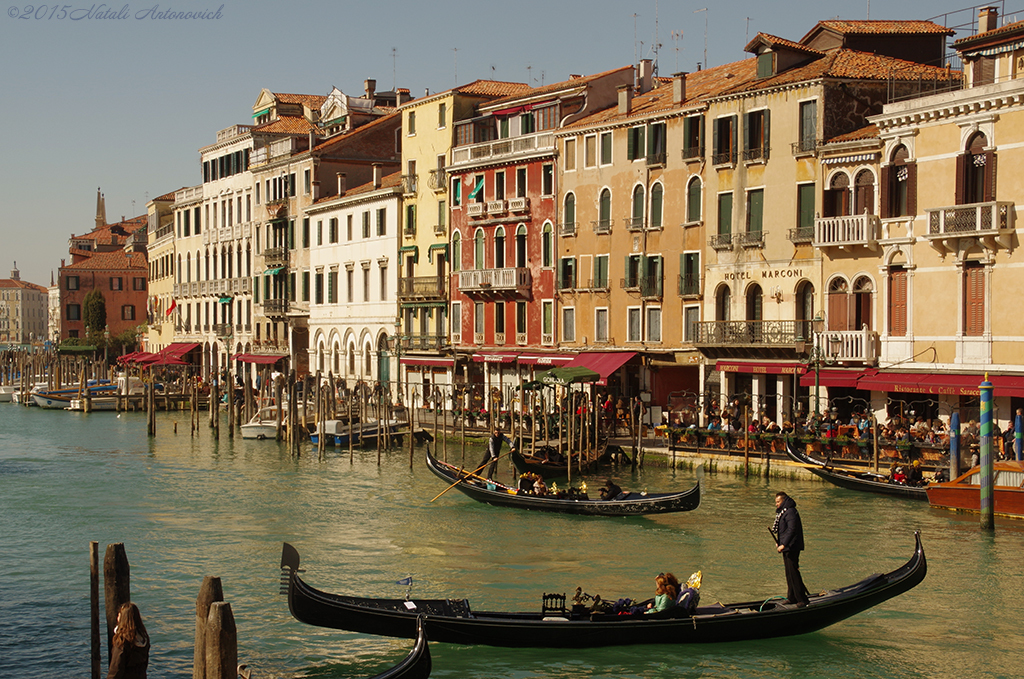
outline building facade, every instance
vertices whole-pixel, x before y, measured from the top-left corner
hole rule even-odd
[[[21,280],[20,273],[15,262],[9,279],[0,279],[0,343],[7,345],[30,345],[48,340],[48,291],[45,287]]]

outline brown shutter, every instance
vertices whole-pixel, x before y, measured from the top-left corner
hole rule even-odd
[[[995,151],[986,151],[985,154],[986,163],[984,173],[985,171],[984,191],[983,202],[991,202],[996,200],[996,165],[997,157]]]
[[[892,176],[892,166],[886,166],[881,168],[879,187],[880,185],[880,217],[885,218],[892,216],[892,211],[889,202],[891,193],[891,189],[890,185]]]
[[[848,295],[845,291],[828,293],[828,329],[831,331],[845,331],[849,329],[848,316]]]
[[[906,166],[908,170],[907,187],[907,216],[915,216],[917,213],[917,186],[916,163],[908,163]]]
[[[907,271],[900,269],[895,269],[890,272],[890,298],[889,321],[889,335],[894,336],[905,336],[907,332]]]
[[[984,334],[985,309],[984,302],[984,269],[979,266],[968,266],[965,270],[965,314],[964,333],[969,336],[979,336]]]
[[[967,163],[966,164],[967,154],[959,154],[956,158],[954,205],[961,205],[966,203],[965,194],[965,178]]]

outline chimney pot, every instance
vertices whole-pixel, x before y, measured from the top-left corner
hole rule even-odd
[[[364,82],[365,97],[370,100],[374,99],[376,84],[376,79],[366,79]]]
[[[631,103],[633,91],[633,86],[629,84],[619,85],[617,89],[618,93],[618,113],[622,116],[631,112]]]
[[[998,11],[996,7],[983,7],[979,9],[978,24],[978,33],[983,33],[994,29],[998,27]]]
[[[642,59],[640,63],[639,93],[644,94],[652,89],[653,70],[653,63],[651,59]]]
[[[373,177],[373,187],[376,189],[380,188],[382,181],[382,163],[372,163]]]
[[[337,175],[337,192],[339,197],[344,196],[346,192],[347,188],[346,183],[347,177],[346,173],[339,172]]]
[[[681,72],[679,73],[673,74],[673,103],[678,104],[684,103],[686,99],[686,91],[687,85],[686,81],[688,73],[686,72]]]

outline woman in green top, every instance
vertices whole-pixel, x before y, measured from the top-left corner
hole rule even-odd
[[[653,601],[645,612],[648,614],[667,610],[675,606],[678,590],[677,579],[670,573],[666,574],[662,573],[655,578],[656,586],[656,595]]]

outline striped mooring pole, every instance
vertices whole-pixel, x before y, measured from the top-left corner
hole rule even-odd
[[[986,373],[984,381],[980,385],[980,501],[979,505],[980,513],[980,524],[982,529],[994,529],[993,474],[992,435],[992,408],[993,386]]]

